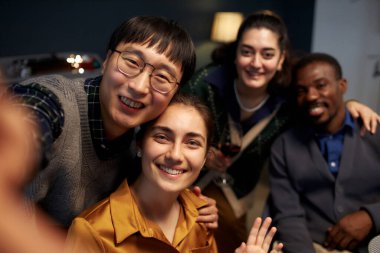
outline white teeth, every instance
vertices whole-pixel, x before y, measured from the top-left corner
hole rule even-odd
[[[120,97],[120,98],[123,103],[130,107],[138,109],[142,107],[143,107],[143,103],[142,105],[141,103],[130,100],[127,98],[123,96]]]
[[[309,112],[312,116],[316,116],[322,114],[324,109],[323,108],[322,106],[313,106],[309,108]]]
[[[177,170],[162,166],[159,167],[159,168],[164,171],[168,173],[168,174],[175,175],[183,174],[186,171],[182,170]]]
[[[311,110],[309,111],[316,111],[322,108],[320,107],[314,107],[309,109]]]

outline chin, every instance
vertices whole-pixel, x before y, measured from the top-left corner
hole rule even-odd
[[[318,127],[322,127],[322,128],[326,126],[328,124],[328,120],[321,118],[317,118],[315,119],[311,119],[310,122],[314,125]]]
[[[164,191],[170,193],[179,193],[184,189],[186,189],[182,186],[185,184],[178,182],[173,183],[169,182],[164,182],[160,184],[160,188]]]
[[[247,80],[245,83],[246,86],[250,88],[256,88],[256,89],[264,87],[265,85],[264,81],[258,80]]]

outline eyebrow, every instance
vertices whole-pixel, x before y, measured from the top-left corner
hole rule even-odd
[[[251,46],[246,44],[242,44],[241,47],[246,48],[248,48],[252,50],[256,50]],[[275,51],[276,49],[271,47],[267,47],[260,50],[269,51]]]
[[[318,78],[314,80],[313,79],[313,83],[316,83],[322,81],[328,80],[328,79],[324,77],[319,77],[321,78]]]
[[[171,134],[175,133],[174,132],[171,128],[164,126],[157,125],[152,127],[152,131],[156,130],[160,130],[167,133]],[[203,135],[196,132],[188,132],[187,131],[186,136],[192,137],[196,137],[195,138],[197,137],[200,138],[204,141],[206,141],[206,139]]]
[[[320,77],[322,78],[318,78],[312,81],[311,83],[314,85],[321,81],[328,80],[324,77]],[[297,79],[295,83],[296,86],[300,86],[304,87],[305,85],[301,83],[297,82],[299,81]]]
[[[175,72],[174,68],[168,65],[161,62],[157,65],[154,65],[149,62],[146,61],[146,58],[142,50],[138,49],[136,49],[132,47],[133,48],[127,48],[123,51],[128,51],[136,54],[141,58],[142,58],[144,62],[154,66],[156,68],[154,69],[159,69],[159,70],[163,69],[169,72],[169,74],[170,74],[177,79],[178,79],[175,74]],[[166,57],[168,57],[164,55],[165,54],[161,54],[159,55],[163,55]]]

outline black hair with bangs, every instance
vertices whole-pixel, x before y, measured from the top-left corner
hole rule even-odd
[[[188,81],[192,75],[195,69],[196,57],[194,45],[188,32],[181,27],[174,21],[165,19],[166,18],[151,16],[137,16],[123,22],[113,33],[108,44],[108,50],[115,50],[120,43],[135,43],[145,45],[150,48],[152,47],[156,47],[158,53],[163,54],[172,62],[181,64],[181,69],[183,74],[180,83],[182,84]]]

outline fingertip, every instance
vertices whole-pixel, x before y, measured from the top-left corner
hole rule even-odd
[[[193,190],[193,193],[197,195],[199,198],[201,195],[201,190],[199,186],[194,186],[192,192]]]
[[[371,134],[373,135],[377,132],[376,131],[377,126],[375,125],[373,125],[371,130]]]
[[[277,243],[274,248],[276,251],[277,252],[282,252],[280,251],[284,248],[284,244],[280,242],[281,243]]]

